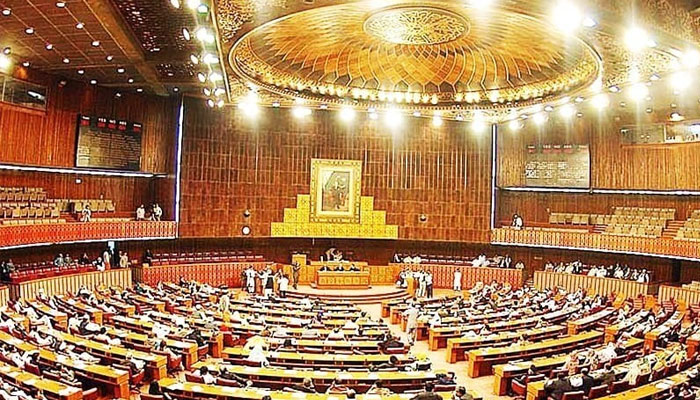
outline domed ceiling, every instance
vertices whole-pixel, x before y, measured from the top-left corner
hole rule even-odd
[[[522,0],[461,1],[369,0],[360,1],[219,0],[217,8],[220,31],[231,70],[231,94],[234,101],[253,86],[264,99],[279,102],[301,99],[332,105],[451,112],[478,110],[489,113],[496,119],[534,105],[564,102],[576,96],[587,96],[613,85],[624,85],[662,75],[677,68],[685,51],[696,48],[699,29],[695,19],[675,2],[659,0],[609,2],[598,0],[572,2],[582,14],[578,17],[565,13],[552,14],[553,1]],[[642,26],[651,32],[650,36],[629,34],[631,26]]]

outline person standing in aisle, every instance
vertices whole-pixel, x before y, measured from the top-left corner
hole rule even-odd
[[[461,270],[458,266],[454,271],[453,290],[456,291],[461,291],[462,289],[462,274]]]

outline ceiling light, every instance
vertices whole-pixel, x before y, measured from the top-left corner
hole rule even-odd
[[[216,104],[218,108],[222,108],[225,104],[224,100],[222,99],[220,99]]]
[[[419,117],[421,116],[421,112],[417,110],[415,111],[413,111],[412,116],[415,117]]]
[[[271,105],[275,108],[279,108],[281,105],[281,103],[277,101],[273,101]]]
[[[660,78],[661,77],[657,74],[655,73],[651,75],[649,79],[651,81],[658,81]]]
[[[319,109],[323,110],[327,110],[328,109],[328,105],[324,103],[319,105]]]
[[[192,54],[190,56],[190,61],[194,64],[196,65],[199,64],[199,59],[196,55]]]
[[[625,32],[624,41],[628,49],[633,52],[637,52],[642,50],[647,45],[650,40],[647,33],[644,29],[637,27],[631,27]]]
[[[2,10],[2,15],[5,16],[10,16],[11,14],[11,9],[7,8],[6,8]]]
[[[197,8],[197,12],[201,14],[205,14],[208,13],[209,9],[207,5],[204,4],[200,4]]]
[[[518,119],[512,119],[508,124],[508,126],[511,131],[515,131],[520,129],[521,125],[520,121],[516,120]]]
[[[546,115],[542,112],[537,112],[539,113],[535,113],[532,117],[533,121],[538,125],[539,125],[543,124],[546,120]]]
[[[486,126],[482,112],[478,110],[475,110],[472,116],[471,128],[474,133],[480,133],[485,130]]]
[[[173,87],[173,92],[179,92],[179,88],[177,87]]]
[[[700,53],[696,50],[691,50],[685,52],[682,57],[682,61],[683,65],[690,68],[694,68],[700,65]]]
[[[628,91],[628,95],[632,100],[640,101],[647,97],[649,93],[648,87],[642,83],[637,83],[630,86]]]
[[[60,8],[64,8],[66,5],[67,4],[63,1],[59,1],[55,3],[56,7]]]
[[[600,109],[607,107],[609,104],[609,99],[607,94],[603,93],[600,93],[596,95],[591,99],[592,104],[595,108]]]
[[[35,33],[35,31],[33,27],[28,27],[26,28],[25,29],[25,33],[30,35]]]
[[[470,7],[471,6],[475,8],[485,8],[491,5],[493,1],[494,0],[469,0]]]
[[[213,108],[215,106],[215,102],[211,99],[208,99],[206,102],[207,105],[211,108]]]
[[[50,50],[49,51],[53,49],[53,45],[49,43],[45,45],[46,50]]]
[[[441,116],[439,115],[435,115],[432,119],[432,126],[435,127],[439,127],[443,125],[443,120]]]
[[[205,27],[200,27],[195,33],[195,37],[199,40],[203,42],[211,44],[212,43],[214,43],[215,39],[214,35],[208,31]]]
[[[109,56],[106,56],[106,60],[109,62],[110,62],[115,58],[111,55],[107,55]]]
[[[256,118],[259,113],[259,109],[257,101],[257,96],[255,92],[251,92],[238,104],[238,108],[242,111],[244,115],[250,118]]]
[[[95,85],[97,84],[97,80],[93,79],[94,80],[90,80],[90,84]]]
[[[100,46],[100,41],[96,40],[92,41],[91,45],[94,47],[96,47]]]
[[[30,66],[30,62],[29,61],[25,61],[21,64],[25,67],[29,67]]]
[[[597,24],[597,23],[593,18],[589,17],[584,17],[584,18],[581,23],[584,27],[589,28],[595,27]]]
[[[82,29],[84,28],[84,24],[82,22],[78,22],[75,27],[77,28],[75,29]]]
[[[134,79],[132,78],[130,78],[126,81],[130,84],[134,83]]]
[[[400,111],[396,109],[389,109],[385,114],[384,119],[385,123],[391,127],[397,127],[401,125],[402,123],[403,117]]]
[[[293,107],[292,112],[293,116],[300,119],[308,116],[311,115],[312,111],[311,109],[305,106],[300,105],[296,105],[298,106]]]
[[[125,72],[125,68],[121,67],[118,67],[116,71],[120,74],[124,73]]]
[[[577,96],[574,100],[574,102],[579,103],[583,102],[584,100],[584,98],[580,96]]]
[[[207,64],[215,64],[219,63],[219,58],[209,53],[208,53],[203,56],[202,61]]]
[[[455,118],[455,120],[459,121],[463,121],[464,120],[464,116],[461,114],[457,114]]]
[[[120,98],[122,96],[120,92],[117,92],[115,95],[115,97]]]
[[[672,88],[679,91],[686,89],[690,85],[692,81],[692,76],[686,71],[681,70],[672,74],[669,81]]]
[[[205,96],[211,96],[211,89],[206,87],[202,89]]]
[[[548,112],[552,112],[554,108],[550,105],[546,105],[544,108],[544,111]]]
[[[186,3],[187,7],[193,10],[197,9],[197,7],[201,4],[200,0],[186,0]]]
[[[620,92],[620,88],[616,85],[613,85],[609,87],[609,91],[613,93],[616,93]]]
[[[137,88],[136,91],[138,93],[142,93],[143,91],[143,89],[141,88]]]
[[[577,7],[572,3],[568,1],[560,0],[553,10],[552,17],[552,21],[556,28],[566,33],[570,33],[578,29],[582,22],[583,17]]]
[[[377,120],[379,116],[378,115],[376,112],[370,112],[368,115],[371,120]]]
[[[182,31],[183,36],[187,41],[191,40],[191,36],[189,30],[187,28],[183,28]]]
[[[206,82],[206,78],[207,79],[205,74],[201,72],[200,71],[197,75],[199,81],[202,83]]]
[[[575,107],[571,104],[563,104],[559,109],[559,115],[565,118],[568,118],[574,115],[576,111]]]
[[[9,68],[11,66],[12,62],[10,58],[3,54],[0,54],[0,70],[5,70]]]
[[[170,4],[174,7],[179,9],[180,7],[180,1],[178,0],[170,0]]]
[[[69,64],[70,62],[71,61],[67,58],[63,58],[62,61],[65,64]]]
[[[2,53],[5,55],[10,55],[11,53],[11,49],[9,46],[4,48],[3,49]]]
[[[215,83],[223,79],[222,75],[220,73],[216,72],[212,72],[209,76],[209,80],[214,83]]]
[[[78,69],[77,72],[79,75],[82,75],[86,72],[82,69]]]
[[[676,122],[684,120],[684,116],[677,112],[673,112],[672,114],[671,112],[669,119],[672,121]]]
[[[223,88],[217,87],[218,88],[214,89],[213,94],[217,97],[219,97],[225,93],[225,90]]]

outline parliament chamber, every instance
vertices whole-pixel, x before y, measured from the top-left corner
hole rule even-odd
[[[0,400],[213,400],[700,400],[700,0],[0,0]]]

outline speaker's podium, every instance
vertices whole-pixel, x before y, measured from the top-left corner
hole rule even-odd
[[[320,289],[351,290],[368,289],[370,286],[370,274],[367,262],[327,261],[312,261],[311,264],[315,270],[315,288]],[[354,265],[360,271],[350,271],[350,267]],[[320,269],[325,266],[328,270],[324,271]]]

